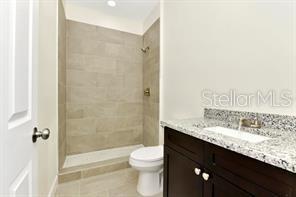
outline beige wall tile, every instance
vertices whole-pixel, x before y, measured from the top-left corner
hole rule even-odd
[[[96,30],[96,26],[87,24],[74,21],[68,20],[67,21],[67,36],[72,36],[79,37],[84,36],[82,37],[87,37],[95,39],[97,36]]]
[[[63,183],[77,180],[81,179],[81,173],[82,172],[78,171],[76,172],[61,174],[58,175],[58,183]]]
[[[70,154],[75,154],[82,153],[99,150],[106,148],[108,144],[107,143],[107,134],[105,133],[97,133],[93,135],[75,136],[67,136],[67,153]]]
[[[138,48],[142,48],[143,43],[143,39],[142,36],[141,36],[134,34],[124,32],[122,35],[123,39],[123,41],[124,45],[137,47]]]
[[[58,102],[60,105],[64,105],[66,102],[66,86],[62,84],[58,84]]]
[[[92,71],[101,74],[114,74],[116,71],[117,66],[117,62],[116,59],[108,57],[96,56],[90,56],[92,57],[87,57],[85,64],[92,67]]]
[[[159,19],[147,30],[143,37],[144,46],[149,46],[150,50],[144,54],[143,59],[143,88],[150,88],[151,92],[149,97],[144,97],[143,102],[143,133],[144,145],[149,146],[158,144],[159,120]]]
[[[118,103],[118,107],[117,114],[119,116],[142,116],[143,111],[142,104],[143,103],[120,103],[119,105]]]
[[[68,119],[67,121],[66,128],[68,129],[67,132],[67,136],[76,136],[91,135],[96,133],[96,120],[93,118],[85,118],[81,119]]]
[[[127,88],[142,88],[143,86],[143,78],[142,73],[136,73],[132,74],[125,74],[124,77],[124,81],[123,86]]]
[[[117,119],[114,117],[104,117],[96,119],[96,132],[110,132],[114,131],[115,126]]]
[[[123,60],[131,62],[142,63],[143,61],[143,54],[140,48],[139,47],[129,46],[124,45],[124,46],[121,47],[121,51],[120,52],[119,57]]]
[[[105,54],[105,47],[106,49],[105,43],[98,41],[94,40],[93,38],[80,36],[70,36],[67,38],[68,42],[68,49],[67,49],[69,53],[74,53],[91,55],[95,55],[99,54],[101,55]]]
[[[69,69],[67,69],[67,85],[71,86],[72,87],[82,87],[80,86],[87,87],[94,87],[96,86],[96,82],[97,74],[93,72],[80,71]]]
[[[123,86],[124,80],[124,76],[122,75],[118,75],[115,73],[111,73],[113,74],[97,74],[96,79],[96,83],[97,87],[114,88],[114,87],[118,88],[122,88]]]
[[[90,118],[90,117],[94,118],[113,117],[114,117],[116,112],[117,112],[117,105],[119,105],[115,102],[100,102],[100,103],[80,104],[72,103],[68,103],[67,106],[67,117],[68,119],[85,118]]]
[[[119,74],[124,74],[122,75],[129,74],[127,75],[132,74],[136,74],[134,75],[138,74],[142,76],[143,74],[143,70],[142,61],[141,63],[126,61],[122,60],[118,60],[120,61],[117,61],[116,68],[116,72]]]
[[[142,143],[142,134],[141,130],[140,131],[136,128],[132,128],[134,129],[121,130],[117,132],[115,132],[109,133],[108,141],[107,144],[111,146],[109,147],[117,147],[131,145],[138,144]],[[143,127],[139,128],[140,129],[142,128]]]
[[[65,87],[66,83],[66,71],[65,73],[66,65],[66,55],[64,54],[59,54],[58,57],[59,61],[58,59],[58,84],[64,85]],[[62,50],[64,49],[60,49],[58,50]]]
[[[114,122],[115,128],[117,128],[126,129],[135,127],[139,127],[143,126],[143,119],[142,115],[140,115],[136,116],[132,114],[133,115],[128,116],[124,117],[126,116],[116,117],[116,121]],[[116,129],[118,130],[120,129]]]
[[[129,88],[125,87],[119,90],[119,97],[120,95],[122,101],[127,102],[143,102],[143,88]]]
[[[68,53],[67,66],[68,69],[72,69],[86,71],[99,73],[104,74],[113,74],[116,72],[117,66],[117,60],[113,58],[108,57],[104,57],[96,55],[83,54],[75,53]]]
[[[67,120],[72,119],[82,118],[86,117],[85,114],[85,105],[81,104],[69,103],[67,105],[67,109],[66,114]]]
[[[95,26],[80,23],[72,21],[68,21],[67,28],[67,66],[66,86],[67,122],[67,153],[72,154],[104,149],[107,148],[142,143],[143,139],[143,61],[143,55],[140,49],[143,41],[141,36]]]
[[[96,98],[97,100],[98,98],[96,92],[97,92],[97,88],[95,87],[69,87],[69,85],[66,89],[66,99],[67,103],[85,104],[94,103]]]
[[[100,55],[109,57],[114,58],[120,58],[122,55],[123,49],[124,51],[123,45],[119,44],[111,43],[106,42],[108,43],[104,43],[105,48],[103,49],[105,50],[104,53],[100,54]]]
[[[128,168],[129,166],[129,165],[128,161],[124,161],[126,162],[110,164],[107,166],[102,166],[94,168],[89,169],[82,171],[82,178],[86,178],[102,174],[110,172],[113,172],[122,169]]]
[[[97,30],[96,32],[98,36],[97,39],[104,42],[108,43],[119,44],[123,44],[124,41],[123,32],[115,30],[102,27],[97,26],[96,29]]]

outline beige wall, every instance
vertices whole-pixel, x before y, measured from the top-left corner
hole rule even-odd
[[[164,0],[162,7],[163,31],[162,47],[163,58],[161,74],[162,87],[161,106],[161,119],[168,119],[201,116],[203,109],[201,95],[202,89],[209,89],[220,93],[227,92],[231,89],[235,89],[243,93],[252,93],[258,90],[267,91],[271,89],[279,90],[286,89],[295,90],[296,79],[295,52],[295,13],[292,8],[291,2],[281,3],[280,1],[271,3],[265,2],[258,3],[239,0],[231,2],[203,1],[199,3]],[[233,109],[288,114],[295,114],[294,108],[273,108],[262,104],[262,106],[250,106],[242,108],[230,108]]]
[[[46,141],[41,140],[37,142],[38,146],[38,192],[40,196],[47,196],[53,186],[58,170],[58,98],[58,87],[57,83],[58,79],[57,72],[58,74],[57,53],[57,27],[58,5],[58,0],[40,0],[39,13],[39,56],[38,79],[38,125],[39,129],[46,128],[50,128],[51,132],[50,138]]]
[[[142,46],[142,37],[137,35],[104,28],[72,21],[67,21],[67,89],[66,93],[67,111],[67,153],[72,154],[128,145],[139,144],[143,142],[142,135],[143,124],[142,115],[143,102],[142,55],[140,49]]]
[[[65,160],[66,154],[66,22],[64,9],[63,5],[61,1],[59,1],[58,14],[58,108],[59,134],[59,165],[59,169],[61,169]]]
[[[160,35],[160,23],[159,18],[147,31],[143,36],[143,47],[149,46],[150,50],[146,52],[143,56],[143,85],[144,89],[149,88],[151,89],[151,93],[150,97],[144,96],[143,104],[144,108],[143,115],[144,124],[143,131],[143,140],[145,146],[158,145],[159,116],[159,59],[159,55],[160,49],[159,51]]]

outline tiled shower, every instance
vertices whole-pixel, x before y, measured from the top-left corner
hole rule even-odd
[[[66,118],[67,154],[75,154],[117,147],[137,144],[141,144],[143,139],[143,61],[143,55],[140,49],[142,46],[142,37],[118,31],[72,21],[67,21],[67,48],[66,91]]]
[[[59,70],[59,170],[64,173],[63,165],[66,158],[74,158],[78,155],[88,154],[99,151],[96,155],[102,155],[109,150],[115,150],[117,154],[121,154],[121,150],[129,150],[144,145],[158,145],[159,114],[159,19],[149,28],[143,36],[110,29],[65,19],[63,11],[60,11],[59,16]],[[150,88],[151,92],[149,97],[144,95],[144,88]],[[141,48],[149,46],[149,50],[144,53]],[[82,175],[80,171],[80,179]]]

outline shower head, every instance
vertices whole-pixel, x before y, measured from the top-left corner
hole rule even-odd
[[[146,48],[141,48],[141,50],[143,53],[147,53],[145,52],[150,51],[148,50],[150,49],[148,45]]]

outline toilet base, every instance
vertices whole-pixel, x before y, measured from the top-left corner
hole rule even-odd
[[[162,192],[163,184],[163,173],[157,172],[140,172],[137,186],[137,191],[143,196],[152,196]]]

